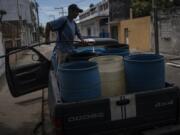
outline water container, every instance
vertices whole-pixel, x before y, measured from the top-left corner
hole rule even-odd
[[[125,81],[124,72],[123,57],[119,56],[113,56],[107,55],[109,56],[101,56],[92,58],[88,61],[94,61],[98,63],[99,70],[100,74],[101,80],[102,96],[117,96],[121,95],[125,93]]]
[[[125,71],[126,81],[127,87],[127,91],[128,93],[141,91],[150,90],[160,89],[165,87],[165,68],[164,57],[160,55],[150,54],[133,54],[135,55],[131,55],[124,57]]]
[[[105,52],[105,48],[99,47],[83,47],[76,49],[76,52],[79,53],[97,53],[95,54],[99,55]]]
[[[68,60],[69,62],[76,61],[89,61],[87,60],[93,57],[97,56],[96,53],[90,52],[82,52],[80,53],[75,53],[68,56]]]
[[[117,45],[109,45],[104,47],[108,50],[119,49],[129,49],[129,45],[127,44],[123,44],[121,43]]]
[[[124,56],[122,57],[127,56],[129,55],[129,49],[115,48],[113,49],[108,49],[101,55],[115,55]]]
[[[106,54],[105,52],[104,55],[116,55],[125,56],[129,55],[129,46],[126,44],[118,44],[120,45],[115,45],[105,46],[106,51],[105,49]]]
[[[59,75],[58,74],[59,78],[58,81],[62,98],[65,102],[73,102],[77,101],[86,100],[97,98],[101,96],[101,88],[99,72],[98,70],[97,63],[93,62],[85,61],[80,61],[76,62],[72,62],[70,63],[61,64],[58,69]]]

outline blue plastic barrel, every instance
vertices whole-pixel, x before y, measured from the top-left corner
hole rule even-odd
[[[133,54],[135,55],[131,55],[124,57],[125,74],[126,78],[127,91],[128,93],[141,91],[150,90],[160,89],[165,87],[165,66],[164,57],[160,55],[150,54]]]
[[[129,49],[116,48],[112,48],[110,49],[106,49],[106,51],[101,55],[115,55],[124,56],[128,56],[129,54]]]
[[[76,52],[79,53],[97,53],[95,54],[99,55],[105,52],[105,49],[101,47],[83,47],[76,49]]]
[[[129,49],[129,45],[127,44],[119,43],[119,45],[109,45],[104,47],[108,50],[111,49],[109,50],[114,49]]]
[[[73,102],[77,101],[86,100],[97,98],[101,96],[101,88],[99,72],[98,70],[97,63],[93,62],[85,61],[77,61],[79,62],[74,62],[62,64],[60,65],[58,70],[59,74],[59,82],[60,90],[62,97],[62,99],[66,102]]]
[[[98,56],[95,54],[97,53],[89,52],[81,52],[79,53],[75,53],[68,56],[68,62],[77,61],[88,61],[90,58]]]

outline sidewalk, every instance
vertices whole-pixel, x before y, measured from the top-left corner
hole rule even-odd
[[[0,79],[0,135],[32,135],[32,133],[37,124],[41,121],[42,95],[42,90],[28,94],[24,96],[16,98],[12,97],[6,82],[5,75],[3,75]],[[48,92],[47,94],[47,89],[45,89],[45,107],[44,111],[45,119],[45,132],[46,132],[50,133],[48,135],[53,135],[49,132],[51,132],[52,129],[49,118],[49,114],[47,100]],[[46,56],[49,60],[50,54],[52,50],[53,46],[48,47],[44,46],[42,50],[42,51]],[[23,63],[27,61],[27,59],[21,59],[18,63]],[[42,132],[37,132],[39,133],[38,135],[42,134],[40,133]],[[41,131],[41,129],[38,129],[38,131]]]
[[[42,95],[42,91],[35,92],[22,97],[16,98],[12,97],[9,91],[8,87],[6,83],[4,83],[5,84],[0,86],[2,86],[0,90],[0,134],[3,135],[32,135],[32,133],[37,123],[41,121],[41,106],[42,101],[41,99]],[[51,132],[52,128],[50,124],[48,107],[47,100],[47,89],[45,89],[45,110],[44,108],[45,114],[44,112],[45,118],[45,132]],[[1,79],[5,82],[5,79]],[[41,128],[37,130],[41,131],[41,129]],[[39,132],[39,134],[37,135],[40,135],[41,132]],[[1,85],[2,83],[3,82],[0,82]],[[47,134],[50,135],[52,134]]]
[[[180,61],[180,55],[178,56],[179,55],[175,55],[162,53],[160,54],[164,56],[166,61],[171,61],[173,59],[178,59],[178,57]]]

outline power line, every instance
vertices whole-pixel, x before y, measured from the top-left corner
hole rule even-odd
[[[75,2],[73,1],[73,3],[77,3],[80,4],[85,2],[89,0],[80,0],[76,1]],[[69,6],[60,6],[66,8]],[[72,3],[72,2],[68,2],[71,3]],[[60,1],[61,0],[59,0],[59,1]]]
[[[78,0],[80,1],[76,1],[76,3],[80,3],[88,1],[86,0]]]
[[[64,11],[64,7],[59,7],[54,9],[60,10],[59,9],[62,11],[59,11],[59,15],[62,16],[64,16],[66,12]]]

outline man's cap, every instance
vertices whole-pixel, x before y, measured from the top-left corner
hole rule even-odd
[[[68,10],[78,11],[79,13],[83,12],[83,10],[79,8],[76,4],[71,4],[70,6],[69,4]]]

